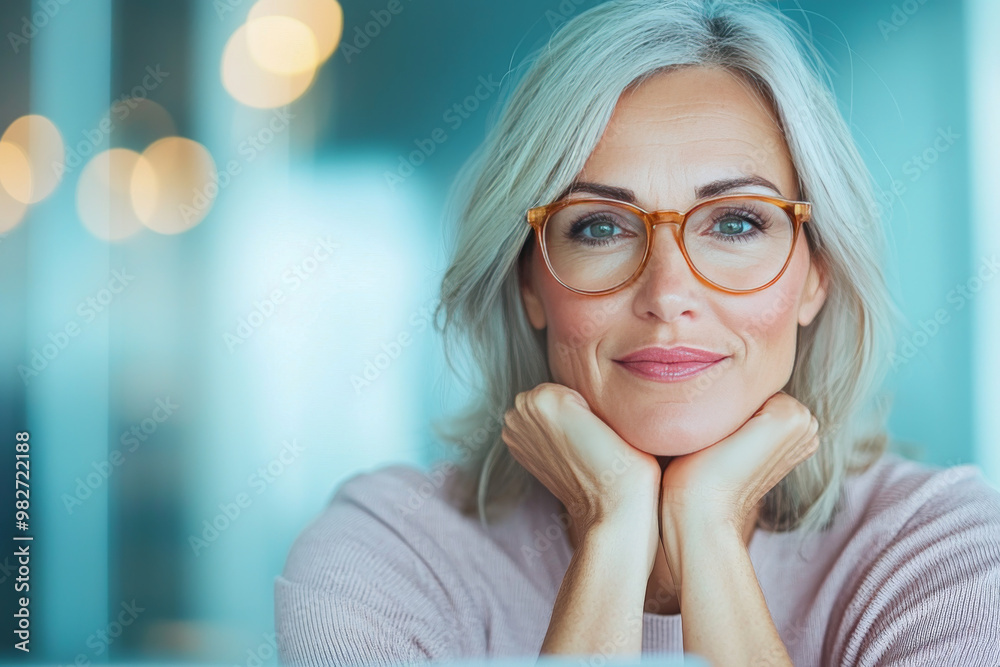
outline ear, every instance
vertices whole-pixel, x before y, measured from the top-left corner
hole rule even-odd
[[[801,326],[808,326],[819,312],[826,299],[829,277],[829,273],[825,265],[816,253],[810,253],[810,266],[801,297],[798,316],[798,321]]]
[[[540,330],[545,328],[546,324],[544,308],[535,288],[535,243],[531,241],[531,247],[518,259],[518,267],[519,283],[523,305],[531,325],[536,329]]]

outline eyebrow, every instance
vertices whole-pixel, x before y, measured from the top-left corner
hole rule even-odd
[[[716,180],[696,188],[695,192],[696,198],[701,199],[718,195],[729,191],[748,186],[761,186],[772,190],[780,196],[785,197],[772,182],[758,175],[749,175],[735,178]],[[556,202],[574,192],[587,192],[637,205],[637,197],[631,189],[586,181],[574,181],[557,197]]]

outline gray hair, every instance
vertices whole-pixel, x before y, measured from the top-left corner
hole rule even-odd
[[[878,396],[901,316],[889,293],[883,271],[884,233],[870,175],[836,104],[826,67],[808,37],[796,23],[768,5],[736,0],[613,0],[588,10],[561,26],[546,45],[525,59],[523,76],[511,93],[508,88],[486,138],[463,167],[448,196],[448,216],[457,226],[453,259],[445,275],[435,325],[443,337],[448,365],[461,377],[457,358],[465,353],[480,373],[468,383],[477,398],[464,412],[434,426],[438,437],[457,446],[462,458],[461,508],[468,516],[477,513],[484,527],[538,482],[514,460],[500,436],[504,412],[513,405],[515,394],[551,380],[544,332],[531,328],[521,301],[518,272],[533,237],[524,217],[527,208],[551,201],[576,177],[599,141],[622,93],[658,72],[689,65],[719,66],[740,76],[770,103],[785,136],[799,180],[801,197],[812,203],[813,218],[805,228],[810,252],[828,271],[827,299],[814,321],[798,330],[795,367],[784,390],[810,409],[819,421],[820,451],[798,466],[765,496],[758,524],[775,531],[826,529],[837,511],[846,475],[864,470],[887,450],[885,420],[889,403]]]

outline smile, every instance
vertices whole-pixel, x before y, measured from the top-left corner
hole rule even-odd
[[[724,361],[729,357],[724,357],[714,361],[706,362],[689,361],[672,363],[662,363],[650,361],[637,361],[629,362],[619,361],[615,362],[640,378],[661,382],[678,382],[697,376]]]

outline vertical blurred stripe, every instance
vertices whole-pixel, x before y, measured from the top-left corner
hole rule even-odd
[[[1000,256],[1000,217],[997,200],[1000,183],[1000,126],[997,122],[997,114],[1000,107],[1000,41],[996,38],[1000,27],[1000,4],[993,0],[968,0],[966,6],[967,40],[970,92],[969,114],[970,136],[975,137],[970,143],[973,244],[972,265],[978,265],[983,257]],[[1000,348],[997,344],[997,333],[1000,328],[1000,287],[994,284],[987,298],[975,300],[973,314],[974,329],[973,344],[975,439],[977,459],[994,484],[1000,486],[1000,361]]]
[[[27,387],[28,425],[32,435],[32,478],[45,493],[31,494],[37,559],[32,562],[33,648],[41,659],[71,661],[81,652],[90,653],[85,640],[93,633],[108,626],[108,484],[103,484],[70,515],[61,497],[73,493],[77,478],[93,470],[91,463],[107,460],[108,424],[109,312],[86,324],[76,305],[106,286],[110,277],[109,246],[87,236],[75,213],[75,186],[82,166],[71,170],[53,196],[33,210],[28,228],[28,268],[25,276],[27,308],[25,363],[70,321],[80,324],[82,331]],[[32,40],[32,111],[50,118],[61,131],[68,148],[86,142],[85,133],[94,131],[110,106],[112,0],[77,0],[67,3],[33,2],[33,14],[45,13],[45,5],[59,8]],[[106,135],[91,154],[107,149]]]

